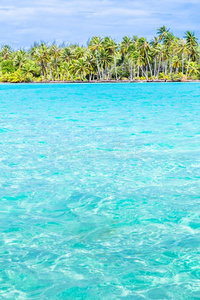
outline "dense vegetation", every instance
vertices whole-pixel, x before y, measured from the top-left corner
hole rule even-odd
[[[170,30],[164,26],[158,29],[156,38],[149,42],[146,38],[135,36],[132,38],[125,36],[119,45],[112,38],[108,37],[103,38],[97,37],[93,37],[88,43],[87,47],[77,45],[61,46],[57,46],[56,44],[48,45],[44,43],[36,44],[28,51],[22,50],[13,51],[8,45],[3,46],[0,52],[0,82],[7,82],[60,81],[74,81],[79,80],[83,81],[102,80],[160,80],[175,80],[200,79],[200,47],[194,33],[187,31],[183,39],[178,38],[171,33]]]

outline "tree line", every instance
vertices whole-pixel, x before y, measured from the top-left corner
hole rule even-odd
[[[132,81],[141,80],[178,80],[185,81],[189,79],[200,79],[200,47],[197,39],[192,31],[187,31],[183,38],[176,37],[167,27],[163,26],[157,30],[157,35],[150,41],[143,37],[139,37],[135,36],[131,37],[125,36],[119,44],[109,36],[103,38],[96,36],[90,39],[86,47],[77,44],[65,46],[66,45],[59,46],[54,43],[51,46],[43,42],[39,44],[35,44],[27,51],[22,49],[14,51],[7,45],[3,46],[0,52],[0,82],[31,82],[54,81],[93,81],[116,80],[128,80]]]

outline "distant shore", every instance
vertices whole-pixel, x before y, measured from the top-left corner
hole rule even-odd
[[[38,81],[28,82],[0,82],[0,84],[18,84],[22,83],[27,84],[55,84],[74,84],[81,83],[81,84],[88,83],[93,84],[100,83],[98,84],[105,83],[175,83],[180,82],[178,83],[200,82],[200,80],[187,80],[183,81],[179,80],[157,80],[137,80],[133,81],[129,80],[100,80],[86,81],[82,81],[79,80],[75,81],[44,81],[36,82]]]

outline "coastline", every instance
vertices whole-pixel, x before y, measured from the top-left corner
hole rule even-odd
[[[179,80],[138,80],[133,81],[129,80],[102,80],[86,81],[82,81],[78,80],[76,81],[41,81],[23,82],[0,82],[0,84],[41,84],[76,84],[78,83],[83,84],[87,83],[92,84],[113,83],[154,83],[196,83],[200,82],[200,80],[187,80],[183,81]]]

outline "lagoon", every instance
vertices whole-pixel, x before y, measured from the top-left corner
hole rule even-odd
[[[115,84],[34,84],[0,85],[0,202],[1,266],[0,270],[1,284],[0,298],[5,299],[172,299],[199,299],[200,259],[200,83],[120,83]]]

